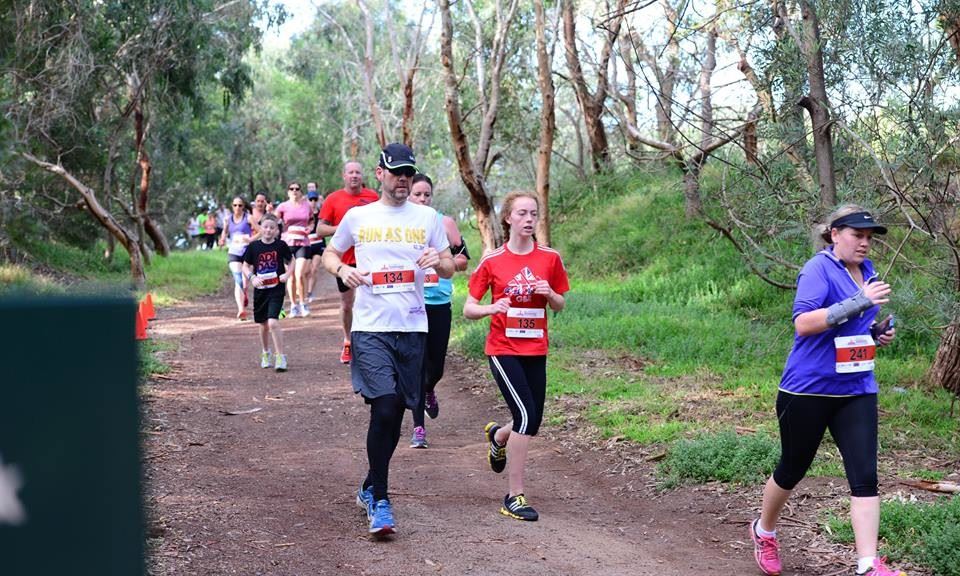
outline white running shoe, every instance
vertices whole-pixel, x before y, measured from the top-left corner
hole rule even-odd
[[[283,372],[287,371],[287,362],[286,355],[282,354],[277,354],[275,362],[275,372]]]
[[[269,351],[262,351],[260,358],[260,367],[265,369],[270,368],[270,364],[271,354]]]
[[[302,317],[307,317],[310,315],[310,311],[307,305],[308,304],[301,304],[300,307],[300,313]]]
[[[290,308],[290,310],[287,315],[288,318],[295,318],[299,316],[300,316],[300,308],[297,304],[292,304]]]

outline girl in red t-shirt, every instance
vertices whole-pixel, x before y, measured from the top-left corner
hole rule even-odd
[[[470,279],[464,314],[469,319],[491,318],[485,349],[493,375],[512,414],[512,425],[500,427],[495,421],[486,424],[485,435],[489,444],[488,461],[494,472],[502,472],[508,466],[509,491],[500,510],[505,516],[534,522],[539,516],[524,497],[524,470],[531,437],[537,434],[543,415],[546,387],[546,356],[548,347],[546,307],[559,312],[565,305],[564,295],[569,289],[569,282],[559,252],[536,243],[534,235],[538,219],[538,200],[533,194],[513,191],[505,197],[500,211],[502,224],[508,239],[505,245],[485,255]],[[479,303],[489,289],[492,304]]]

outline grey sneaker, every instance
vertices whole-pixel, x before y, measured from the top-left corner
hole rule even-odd
[[[275,372],[283,372],[287,371],[287,360],[285,354],[277,354],[275,360]]]
[[[412,448],[428,448],[428,444],[426,439],[426,435],[425,428],[421,426],[418,426],[414,428],[412,439],[410,446]]]

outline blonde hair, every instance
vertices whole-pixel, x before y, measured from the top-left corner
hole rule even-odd
[[[835,209],[827,218],[825,222],[815,225],[813,229],[813,241],[815,250],[819,251],[833,244],[832,235],[832,230],[829,225],[838,219],[853,213],[870,212],[858,204],[843,204]]]
[[[536,195],[530,192],[524,191],[514,191],[507,194],[502,201],[500,211],[500,222],[503,229],[505,238],[509,240],[510,232],[509,217],[512,211],[514,202],[520,198],[529,198],[535,201],[539,212],[539,201]]]

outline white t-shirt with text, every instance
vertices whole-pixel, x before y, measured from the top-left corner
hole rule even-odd
[[[398,208],[379,202],[353,208],[347,212],[330,241],[330,245],[341,254],[352,246],[356,248],[357,268],[370,273],[368,277],[372,284],[358,286],[353,312],[352,330],[360,332],[427,332],[427,320],[423,293],[424,271],[415,265],[426,247],[433,247],[439,252],[449,247],[448,239],[436,211],[432,208],[407,202]]]

